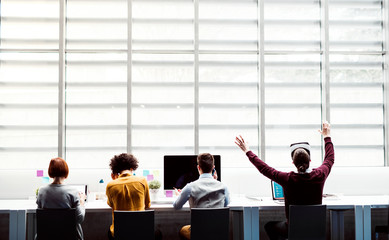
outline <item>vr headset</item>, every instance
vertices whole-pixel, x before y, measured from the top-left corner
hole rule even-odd
[[[297,148],[301,148],[305,149],[308,153],[310,156],[310,148],[311,150],[309,143],[307,142],[297,142],[299,143],[294,143],[290,145],[291,157],[293,157],[293,153]]]

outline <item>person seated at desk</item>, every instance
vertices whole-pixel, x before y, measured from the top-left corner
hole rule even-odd
[[[38,208],[51,209],[72,208],[76,208],[77,225],[77,240],[83,240],[83,232],[81,226],[85,216],[85,210],[84,203],[86,198],[85,194],[80,192],[75,188],[64,184],[64,180],[68,177],[69,171],[68,165],[64,159],[60,158],[51,159],[48,170],[48,173],[51,178],[53,178],[53,183],[39,189],[36,204],[37,202]]]
[[[215,167],[214,164],[214,159],[212,155],[208,153],[204,153],[197,156],[197,167],[199,174],[199,179],[193,182],[187,184],[182,190],[178,189],[174,189],[178,197],[173,204],[175,209],[181,209],[188,200],[191,208],[217,208],[226,207],[229,203],[229,193],[227,187],[222,183],[216,180],[212,172]],[[190,224],[182,227],[179,233],[181,239],[190,239]]]
[[[310,147],[308,143],[291,144],[291,154],[293,162],[297,169],[297,172],[284,172],[278,171],[271,167],[261,160],[250,150],[248,145],[241,136],[236,138],[235,143],[244,151],[251,162],[263,175],[278,183],[283,187],[285,199],[285,209],[287,221],[279,222],[273,221],[269,222],[265,225],[265,229],[270,239],[286,239],[288,236],[289,205],[309,205],[322,204],[322,196],[324,184],[334,163],[334,150],[330,135],[330,124],[326,121],[319,132],[324,136],[325,146],[325,156],[324,161],[321,166],[315,169],[309,169],[310,161]]]
[[[139,177],[134,175],[134,171],[138,168],[138,161],[136,157],[131,154],[123,153],[113,157],[110,162],[111,174],[112,181],[108,183],[106,189],[107,203],[112,209],[112,224],[108,232],[108,239],[114,239],[114,210],[133,211],[141,211],[150,208],[150,200],[149,187],[145,177]],[[162,237],[161,233],[158,229],[155,235],[156,239],[161,239]]]

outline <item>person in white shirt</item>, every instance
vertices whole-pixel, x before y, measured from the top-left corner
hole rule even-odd
[[[229,203],[229,193],[227,188],[224,184],[220,182],[215,179],[216,173],[212,173],[214,168],[214,159],[212,155],[208,153],[205,153],[198,155],[197,160],[198,165],[197,166],[200,175],[199,179],[193,182],[187,184],[182,190],[178,189],[175,190],[178,197],[173,204],[175,209],[181,209],[188,200],[191,208],[219,208],[226,207]],[[182,239],[190,239],[190,224],[182,227],[179,234]]]

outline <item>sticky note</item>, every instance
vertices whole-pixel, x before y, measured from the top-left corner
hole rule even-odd
[[[165,192],[166,196],[167,197],[173,197],[173,191],[172,190],[168,190]]]
[[[42,177],[42,182],[45,183],[49,183],[49,177]]]
[[[150,174],[148,175],[147,176],[147,181],[150,181],[154,179],[154,175]]]
[[[36,172],[37,176],[38,177],[43,177],[43,170],[37,170],[37,174]]]
[[[149,174],[149,170],[143,170],[143,176],[148,176]]]
[[[153,174],[155,177],[159,177],[160,175],[160,171],[159,170],[155,170],[154,169]]]

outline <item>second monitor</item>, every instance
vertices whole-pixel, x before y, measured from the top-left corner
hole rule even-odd
[[[164,155],[164,190],[170,190],[174,188],[181,189],[188,183],[196,180],[200,177],[197,168],[197,155]],[[221,166],[220,155],[213,155],[215,162],[215,168],[218,176],[217,180],[221,181]]]

